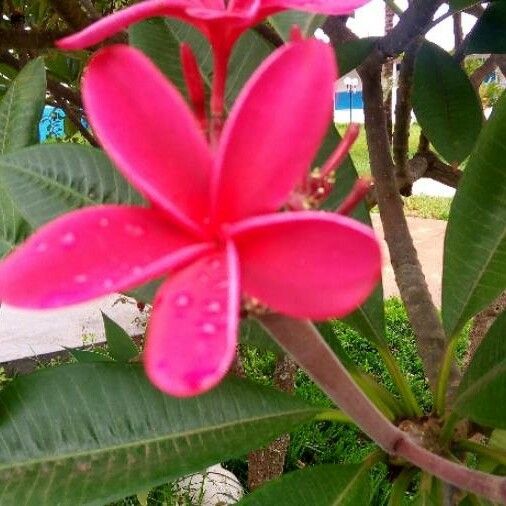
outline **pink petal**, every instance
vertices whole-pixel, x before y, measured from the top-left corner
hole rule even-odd
[[[69,305],[130,288],[154,278],[208,250],[209,246],[194,243],[194,239],[171,223],[158,211],[138,207],[100,206],[69,213],[44,226],[0,264],[0,300],[16,306],[28,308],[48,308]]]
[[[285,10],[295,10],[319,13],[329,15],[340,15],[353,13],[353,11],[369,2],[371,0],[262,0],[262,6],[260,11],[262,18],[273,13]]]
[[[77,33],[64,38],[58,41],[56,45],[61,49],[72,50],[81,49],[95,45],[107,38],[111,37],[131,25],[151,17],[183,14],[185,9],[196,4],[190,0],[146,0],[112,14],[103,18],[81,31]]]
[[[381,265],[380,247],[371,229],[352,219],[334,214],[315,211],[282,213],[249,219],[232,226],[230,231],[239,253],[243,291],[278,311],[298,318],[325,319],[331,317],[342,317],[364,302],[379,280]]]
[[[332,48],[314,38],[300,43],[290,43],[278,50],[261,65],[239,96],[224,130],[217,156],[218,171],[213,176],[213,203],[219,220],[233,221],[247,216],[276,210],[288,199],[288,195],[306,173],[324,135],[331,117],[333,85],[337,75]]]
[[[199,394],[215,386],[227,372],[235,356],[239,306],[239,278],[237,256],[234,248],[230,243],[225,251],[216,253],[198,261],[173,276],[162,286],[155,299],[153,313],[149,324],[147,341],[144,356],[145,367],[150,380],[161,390],[174,396],[183,397]]]
[[[209,210],[208,182],[211,164],[211,154],[204,136],[195,118],[179,93],[147,57],[137,50],[127,46],[117,45],[101,50],[90,62],[83,80],[83,94],[87,115],[105,150],[127,178],[153,202],[164,209],[178,222],[190,229],[198,231]]]

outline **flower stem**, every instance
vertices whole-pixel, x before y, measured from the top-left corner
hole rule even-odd
[[[213,47],[213,53],[214,63],[210,105],[211,118],[210,123],[210,140],[212,146],[217,146],[224,123],[225,111],[225,96],[228,64],[230,53],[230,49],[224,48]]]
[[[458,341],[455,335],[448,344],[446,349],[437,383],[435,395],[435,407],[436,413],[440,416],[444,415],[446,404],[446,396],[452,365],[454,361],[457,344]]]
[[[461,489],[481,495],[493,501],[506,503],[506,479],[474,470],[448,460],[418,445],[410,436],[388,421],[357,386],[348,372],[316,329],[309,321],[298,320],[276,314],[269,314],[258,317],[260,322],[273,337],[299,364],[323,391],[347,414],[351,417],[362,431],[370,437],[387,453],[407,460],[424,471]]]

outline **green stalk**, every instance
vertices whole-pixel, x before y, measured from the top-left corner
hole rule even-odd
[[[454,413],[450,413],[448,417],[447,417],[441,430],[440,437],[440,443],[445,446],[451,441],[454,433],[455,427],[460,420],[460,417]]]
[[[452,365],[454,361],[458,341],[457,336],[451,337],[451,339],[447,347],[438,380],[435,395],[435,408],[436,412],[439,416],[443,416],[446,408],[446,396],[450,374]]]
[[[392,487],[390,496],[388,506],[402,506],[409,485],[414,477],[417,473],[418,469],[410,467],[412,468],[404,468],[403,470],[394,482]]]
[[[405,377],[400,369],[397,361],[387,346],[378,346],[378,350],[396,386],[400,393],[408,416],[413,417],[422,417],[423,412],[417,401],[415,396]]]
[[[399,403],[387,390],[382,387],[372,378],[368,375],[364,373],[356,371],[350,371],[351,376],[360,388],[384,415],[391,421],[403,415],[403,408]]]
[[[502,465],[506,465],[506,451],[501,449],[482,445],[468,440],[461,440],[454,443],[458,449],[474,453],[474,454],[487,457],[493,460]]]

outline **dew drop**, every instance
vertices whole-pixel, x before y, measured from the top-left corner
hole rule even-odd
[[[47,243],[41,242],[35,247],[35,251],[38,253],[44,253],[46,250],[47,252],[48,247]]]
[[[185,293],[181,293],[177,295],[176,296],[174,300],[174,305],[178,308],[184,308],[189,306],[191,302],[191,299],[189,295]]]
[[[216,332],[216,326],[213,324],[208,322],[203,324],[202,323],[201,329],[204,334],[209,335],[214,335]]]
[[[142,267],[138,266],[136,266],[132,268],[132,274],[136,276],[142,275],[143,271]]]
[[[71,232],[67,232],[61,239],[61,244],[65,246],[71,246],[75,244],[76,240],[75,234]]]
[[[100,227],[105,228],[109,226],[109,222],[110,223],[108,218],[103,217],[103,218],[100,219],[99,222]]]
[[[210,301],[206,306],[207,313],[208,312],[212,314],[216,314],[220,312],[222,308],[222,306],[220,302],[218,301]]]
[[[74,277],[74,281],[79,284],[81,284],[85,283],[88,279],[88,277],[84,274],[79,274]]]
[[[143,233],[145,232],[143,228],[137,225],[130,224],[126,224],[125,227],[125,232],[134,237],[140,237],[145,234]]]

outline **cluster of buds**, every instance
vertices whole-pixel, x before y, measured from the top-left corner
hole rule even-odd
[[[286,206],[287,210],[299,211],[303,210],[318,209],[327,199],[330,195],[336,182],[335,172],[341,166],[358,136],[360,129],[357,124],[350,124],[342,140],[328,159],[321,168],[316,168],[310,172],[304,180],[292,193]],[[341,204],[337,210],[338,214],[347,214],[351,213],[358,203],[362,201],[369,191],[371,186],[370,180],[366,178],[359,178],[351,191]]]

